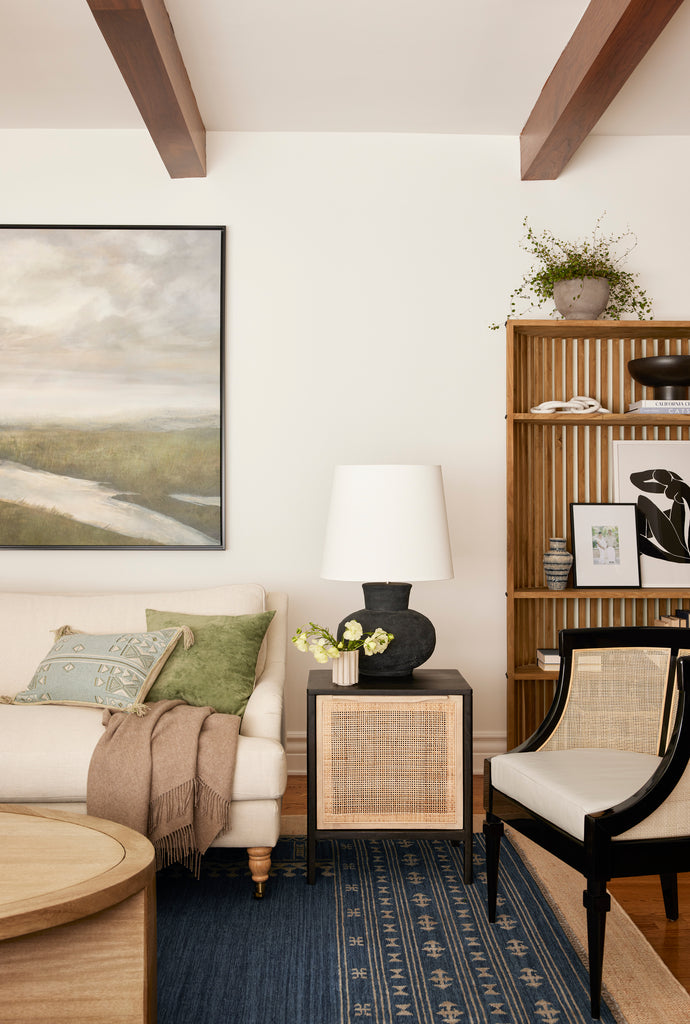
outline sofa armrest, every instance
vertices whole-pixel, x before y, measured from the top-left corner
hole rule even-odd
[[[276,612],[267,634],[266,663],[250,697],[244,714],[240,730],[241,736],[269,738],[283,745],[283,724],[284,690],[286,673],[287,624],[288,602],[287,595],[279,592],[269,592],[267,596],[266,607]]]
[[[285,664],[282,660],[268,662],[249,699],[242,721],[240,735],[267,738],[282,743]]]

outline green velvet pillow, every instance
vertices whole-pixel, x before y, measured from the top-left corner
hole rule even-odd
[[[146,609],[148,629],[161,629],[178,625],[188,625],[194,633],[194,645],[180,657],[173,653],[149,693],[146,700],[181,699],[194,706],[211,706],[218,712],[242,716],[254,686],[257,660],[262,641],[275,612],[271,611],[233,616],[213,615],[191,615]]]
[[[185,631],[178,627],[164,628],[150,632],[97,635],[84,634],[65,626],[56,631],[56,642],[40,663],[27,688],[12,699],[14,704],[74,704],[84,706],[102,706],[128,711],[142,711],[141,705],[162,668]],[[182,659],[187,654],[180,644]]]

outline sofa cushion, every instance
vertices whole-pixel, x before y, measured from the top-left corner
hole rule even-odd
[[[194,633],[195,643],[189,651],[176,650],[166,663],[148,695],[148,702],[169,699],[182,699],[195,706],[211,706],[218,712],[243,716],[254,685],[258,655],[266,632],[275,613],[271,611],[235,616],[206,616],[146,609],[147,627],[153,630],[161,630],[173,626],[189,626]]]
[[[39,803],[80,803],[86,801],[87,776],[92,752],[104,732],[102,709],[54,705],[40,706],[0,705],[0,802]],[[279,799],[285,789],[286,775],[286,758],[282,745],[271,739],[239,736],[233,785],[233,801]]]
[[[86,783],[92,751],[103,734],[103,709],[68,706],[40,706],[0,705],[0,802],[33,803],[39,801],[75,802],[86,800]]]
[[[13,698],[15,704],[66,704],[86,706],[94,705],[128,711],[140,706],[164,665],[183,636],[182,627],[163,628],[141,633],[99,634],[95,635],[74,631],[69,627],[62,627],[53,646],[40,662],[28,687]],[[185,645],[180,644],[181,657],[186,655]]]

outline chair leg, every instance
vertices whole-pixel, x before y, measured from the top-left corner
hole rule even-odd
[[[677,874],[673,873],[665,873],[660,875],[662,891],[666,916],[668,920],[673,921],[677,920],[679,916]]]
[[[249,861],[249,867],[255,886],[254,896],[257,898],[262,898],[265,890],[265,885],[268,879],[271,863],[271,858],[272,848],[268,847],[255,847],[247,849]]]
[[[505,828],[500,820],[487,820],[483,823],[483,831],[485,836],[486,850],[488,918],[490,923],[494,923],[496,918],[497,891],[500,849],[500,842]]]
[[[606,915],[610,909],[611,903],[610,897],[606,889],[606,882],[588,879],[588,886],[583,895],[583,901],[587,914],[588,947],[590,986],[591,1014],[594,1019],[599,1019],[600,1014]]]

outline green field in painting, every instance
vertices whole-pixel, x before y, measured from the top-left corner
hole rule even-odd
[[[126,501],[149,508],[202,532],[218,543],[221,533],[221,512],[219,506],[202,506],[176,500],[170,496],[177,493],[214,497],[220,494],[220,434],[214,427],[167,430],[112,428],[84,430],[61,428],[3,429],[0,433],[0,457],[37,470],[99,482],[112,487]],[[152,541],[126,537],[56,514],[0,500],[0,545],[151,545]]]

